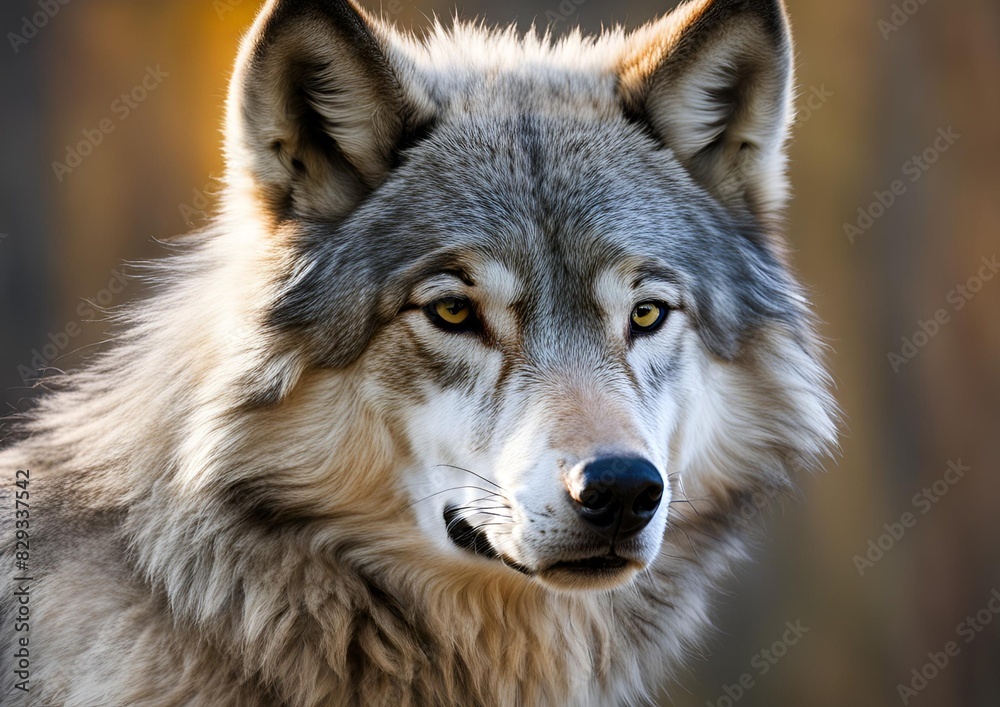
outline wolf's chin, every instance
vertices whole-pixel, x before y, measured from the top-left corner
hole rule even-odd
[[[551,588],[562,591],[589,591],[614,589],[628,583],[642,568],[642,564],[636,561],[616,556],[590,558],[586,560],[570,562],[558,562],[536,573],[535,577],[542,583]]]

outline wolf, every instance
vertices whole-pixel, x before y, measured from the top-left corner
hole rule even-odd
[[[219,212],[208,227],[170,245],[175,251],[146,273],[153,293],[118,315],[114,344],[79,370],[53,380],[0,453],[0,466],[24,483],[4,483],[3,577],[29,577],[18,597],[5,586],[0,629],[5,703],[39,705],[632,705],[652,700],[704,637],[714,588],[744,552],[751,518],[801,471],[818,466],[836,444],[837,419],[814,317],[791,268],[780,228],[787,195],[785,145],[793,114],[792,40],[781,0],[695,0],[633,31],[613,28],[596,37],[435,22],[421,37],[402,32],[348,0],[269,0],[243,42],[231,80],[225,120],[226,175]],[[15,539],[30,541],[30,563],[15,565]]]

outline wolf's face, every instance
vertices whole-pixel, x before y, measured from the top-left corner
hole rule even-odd
[[[671,448],[682,416],[690,410],[704,367],[714,365],[711,352],[699,341],[697,319],[711,317],[713,307],[736,307],[730,294],[704,292],[708,282],[723,290],[736,286],[712,271],[711,259],[727,257],[713,237],[741,238],[718,213],[690,209],[685,202],[697,199],[697,189],[668,152],[626,120],[593,122],[570,117],[473,117],[443,127],[413,149],[370,207],[381,216],[394,211],[391,224],[377,228],[403,252],[385,256],[427,261],[401,285],[398,313],[375,332],[357,364],[364,370],[368,396],[401,431],[414,460],[406,476],[423,532],[448,545],[455,543],[559,585],[594,586],[620,581],[652,560],[661,545],[671,493],[668,476],[677,472]],[[703,323],[712,342],[734,340],[739,333],[718,318]],[[774,269],[763,251],[746,248],[735,267]]]
[[[420,44],[374,22],[349,3],[271,2],[244,50],[231,97],[229,152],[233,202],[245,203],[278,234],[286,265],[267,318],[277,351],[261,368],[253,399],[278,405],[305,368],[333,379],[351,378],[357,402],[383,426],[399,464],[401,507],[435,550],[463,562],[500,562],[556,588],[610,588],[654,562],[686,485],[723,498],[738,495],[749,474],[776,474],[780,456],[812,455],[832,433],[801,298],[782,264],[769,229],[784,192],[782,146],[788,121],[790,44],[779,2],[696,2],[633,34],[612,33],[592,43],[574,39],[559,45],[467,28],[438,32]]]
[[[443,242],[428,251],[440,261],[412,282],[400,314],[375,333],[361,363],[388,414],[398,419],[415,462],[408,477],[422,531],[557,584],[594,585],[619,581],[652,560],[659,548],[669,501],[670,442],[683,401],[696,341],[687,309],[694,296],[683,285],[686,278],[652,243],[664,230],[692,231],[697,225],[671,215],[658,224],[636,210],[637,192],[668,204],[670,188],[660,188],[644,161],[656,162],[654,143],[623,120],[610,126],[564,119],[492,118],[449,126],[417,148],[397,178],[402,190],[423,192],[420,203],[444,224],[413,211],[399,222],[437,233]],[[497,155],[496,144],[505,139],[511,148]],[[455,153],[441,163],[445,144]],[[459,204],[447,194],[467,194]],[[666,179],[671,161],[660,163]],[[424,175],[436,174],[430,189]]]

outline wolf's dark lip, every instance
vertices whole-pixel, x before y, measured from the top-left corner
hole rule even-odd
[[[460,510],[449,507],[444,510],[444,518],[449,538],[456,546],[485,558],[500,561],[512,569],[527,575],[534,574],[531,570],[501,555],[492,545],[489,541],[485,531],[472,525],[468,520],[460,515]]]
[[[592,557],[576,560],[558,562],[548,567],[546,571],[565,571],[582,574],[613,572],[625,568],[629,563],[628,559],[612,553],[605,555]]]
[[[489,559],[500,559],[498,554],[489,541],[484,530],[475,527],[454,508],[445,508],[444,515],[448,536],[456,546]]]

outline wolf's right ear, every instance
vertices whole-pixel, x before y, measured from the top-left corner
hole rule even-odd
[[[724,204],[748,210],[766,220],[782,208],[786,198],[784,146],[792,116],[792,43],[782,0],[691,0],[658,21],[641,28],[630,37],[619,68],[619,91],[628,113],[645,124],[672,151],[693,177]]]
[[[385,179],[394,162],[398,146],[419,119],[419,110],[405,94],[387,55],[387,33],[350,0],[268,0],[241,47],[227,102],[227,161],[231,183],[252,188],[253,198],[277,219],[304,216],[335,219],[344,216]]]

